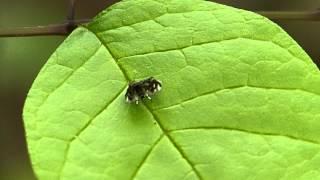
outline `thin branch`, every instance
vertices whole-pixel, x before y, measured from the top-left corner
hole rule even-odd
[[[75,7],[77,0],[69,0],[69,6],[68,10],[67,17],[68,26],[66,28],[68,32],[72,32],[77,26],[74,21],[75,21]]]
[[[70,0],[69,3],[69,7],[67,16],[67,20],[69,21],[73,21],[75,16],[75,6],[77,1],[75,0]]]
[[[65,24],[52,25],[44,26],[28,27],[14,28],[10,28],[0,29],[0,37],[16,37],[35,36],[56,35],[63,35],[63,36],[67,34],[66,27],[69,24],[67,23],[63,23]]]
[[[0,29],[0,37],[17,37],[34,36],[57,35],[65,36],[71,33],[79,24],[86,23],[90,21],[90,19],[74,20],[75,6],[76,0],[70,0],[69,12],[68,13],[67,22],[59,24],[43,26],[30,27],[26,27],[8,28]],[[256,11],[260,14],[273,20],[283,20],[306,21],[320,21],[320,10],[314,10],[316,11],[304,12],[294,12],[286,11],[288,12],[274,11]]]
[[[285,20],[304,21],[320,21],[320,10],[316,10],[314,11],[257,11],[256,13],[260,14],[273,20]]]
[[[0,29],[0,37],[17,37],[36,36],[43,36],[54,35],[65,36],[71,33],[72,32],[72,28],[70,28],[70,24],[71,23],[67,22],[65,23],[57,24],[44,26],[26,27],[8,28]],[[74,26],[78,26],[80,24],[86,23],[90,21],[89,19],[84,19],[82,20],[78,20],[74,21]]]

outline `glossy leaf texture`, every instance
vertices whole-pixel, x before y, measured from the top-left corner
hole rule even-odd
[[[125,0],[108,8],[102,12],[90,23],[76,29],[53,54],[43,68],[34,82],[27,98],[24,109],[24,120],[29,151],[35,172],[39,179],[82,179],[86,180],[115,179],[191,179],[320,179],[320,75],[319,70],[309,57],[295,41],[278,26],[266,18],[251,12],[201,0]],[[126,103],[124,96],[128,83],[133,80],[147,78],[152,76],[162,81],[164,88],[151,99],[137,105]]]

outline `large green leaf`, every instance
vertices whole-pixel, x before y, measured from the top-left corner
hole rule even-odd
[[[126,0],[109,8],[96,17],[93,22],[75,30],[55,52],[41,71],[28,94],[24,110],[24,119],[29,150],[35,172],[40,179],[166,179],[320,179],[320,72],[307,55],[282,29],[267,19],[254,13],[200,0]],[[163,82],[163,90],[155,95],[152,101],[146,101],[138,105],[125,103],[124,96],[129,80],[148,78],[152,75]]]

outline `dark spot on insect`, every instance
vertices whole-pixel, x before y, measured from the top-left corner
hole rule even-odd
[[[130,103],[135,102],[137,105],[139,101],[144,99],[145,98],[151,99],[150,95],[151,96],[160,91],[162,86],[161,81],[154,79],[156,78],[150,77],[148,78],[140,81],[136,81],[130,82],[126,93],[125,96],[126,102]]]

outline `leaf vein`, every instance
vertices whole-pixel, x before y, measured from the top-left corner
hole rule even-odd
[[[98,31],[95,33],[100,34],[105,33],[109,31],[117,30],[122,28],[129,27],[146,22],[151,21],[156,21],[156,19],[160,18],[166,15],[172,15],[183,14],[181,15],[185,14],[197,12],[213,12],[218,10],[220,9],[214,9],[210,10],[196,10],[181,12],[166,12],[157,16],[155,16],[151,18],[140,21],[133,23],[112,28],[103,30],[102,31]]]
[[[268,132],[263,132],[255,131],[251,130],[227,127],[221,127],[215,126],[217,127],[194,127],[188,128],[176,129],[168,131],[170,133],[172,133],[184,131],[201,130],[220,130],[233,131],[244,132],[242,133],[253,134],[263,136],[279,136],[287,138],[293,140],[298,141],[302,141],[302,142],[311,144],[315,145],[320,146],[320,143],[312,140],[306,139],[298,138],[294,136],[284,134],[280,134]]]
[[[166,107],[161,107],[153,109],[155,111],[163,110],[166,109],[171,108],[178,105],[183,104],[202,97],[207,96],[218,93],[219,92],[227,90],[231,90],[245,88],[252,88],[270,90],[280,90],[295,91],[299,91],[314,95],[319,96],[320,94],[303,89],[295,88],[284,88],[266,87],[262,87],[250,85],[238,85],[240,86],[236,86],[220,89],[218,89],[200,94],[201,95],[194,96],[177,103],[171,105]]]
[[[97,53],[102,46],[102,43],[93,53],[93,54],[89,56],[87,61],[85,61],[81,64],[76,69],[72,69],[74,70],[61,82],[55,87],[56,88],[51,91],[52,92],[47,93],[47,96],[45,98],[38,107],[39,107],[36,112],[36,115],[38,111],[41,107],[55,91],[59,89],[66,81],[72,77],[74,73],[75,73],[87,62]],[[66,66],[61,65],[63,64],[53,64],[56,65],[62,66],[64,67],[68,67]]]
[[[232,41],[241,39],[242,40],[254,41],[258,41],[266,43],[271,43],[288,52],[291,56],[300,60],[301,60],[306,63],[305,61],[300,58],[296,57],[291,51],[277,43],[271,40],[255,39],[252,37],[244,37],[238,36],[240,37],[231,37],[218,40],[207,41],[199,43],[193,43],[193,44],[180,47],[176,48],[169,48],[161,50],[159,50],[151,52],[136,54],[134,55],[121,57],[115,60],[119,60],[119,61],[126,58],[130,58],[132,57],[150,55],[156,53],[162,53],[167,52],[180,50],[184,50],[184,49],[196,46],[208,45],[208,44],[225,42],[226,41]]]
[[[151,146],[149,150],[147,152],[142,160],[133,174],[131,179],[134,179],[137,175],[144,163],[148,158],[150,154],[151,154],[153,150],[161,140],[163,138],[164,134],[164,132]]]
[[[78,132],[78,133],[73,136],[73,137],[67,145],[64,155],[64,160],[62,166],[60,170],[60,175],[59,179],[61,179],[61,176],[66,163],[68,158],[70,148],[72,144],[81,134],[82,133],[87,129],[94,120],[110,106],[121,94],[125,89],[126,87],[125,85],[114,97],[113,99],[112,99],[99,111],[89,120],[88,121]]]
[[[147,105],[143,104],[149,112],[153,117],[153,118],[159,125],[159,126],[165,135],[171,143],[174,146],[181,156],[189,165],[197,177],[197,178],[201,180],[202,179],[200,174],[196,169],[192,162],[188,159],[185,153],[177,144],[174,140],[167,132],[164,128],[159,119],[152,111]]]

